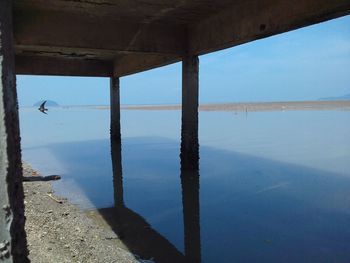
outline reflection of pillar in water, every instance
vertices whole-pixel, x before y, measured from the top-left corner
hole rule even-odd
[[[111,148],[112,166],[113,174],[114,194],[115,206],[120,206],[124,205],[123,194],[122,164],[121,153],[121,143],[120,120],[120,86],[118,77],[112,77],[110,80],[110,97],[111,119],[110,133],[111,139]]]
[[[121,147],[121,143],[116,141],[111,140],[111,149],[112,163],[113,177],[114,197],[115,206],[124,206],[123,193],[123,187],[122,168]]]
[[[201,262],[201,251],[200,228],[199,189],[199,171],[182,171],[181,175],[182,193],[183,211],[184,227],[184,231],[185,253],[186,262],[197,263]]]
[[[187,55],[183,57],[182,66],[182,115],[181,138],[181,166],[182,170],[198,170],[199,164],[199,154],[198,147],[199,149],[198,138],[198,88],[199,84],[198,77],[199,63],[198,56],[191,55]]]

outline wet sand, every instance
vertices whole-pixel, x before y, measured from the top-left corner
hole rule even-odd
[[[350,110],[350,100],[346,101],[300,101],[294,102],[265,102],[243,103],[236,103],[214,104],[201,104],[199,107],[199,111],[224,111],[243,112],[247,111],[251,112],[260,111],[276,111],[299,110]],[[177,105],[151,105],[129,106],[122,106],[121,108],[125,110],[181,110],[181,104]]]
[[[346,100],[342,101],[305,101],[283,102],[252,102],[232,103],[210,104],[199,104],[199,111],[217,111],[240,112],[247,112],[270,111],[279,111],[302,110],[350,110],[350,100]],[[172,105],[122,105],[121,108],[123,110],[181,110],[181,104],[176,104]],[[94,108],[99,109],[109,109],[109,106],[94,106]]]

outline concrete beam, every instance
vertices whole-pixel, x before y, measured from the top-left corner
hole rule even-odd
[[[20,9],[15,11],[15,30],[14,35],[15,39],[16,51],[20,52],[22,47],[31,47],[33,51],[39,51],[43,48],[49,47],[64,50],[66,48],[71,51],[81,52],[85,49],[97,53],[105,50],[114,51],[143,53],[180,54],[184,51],[186,32],[186,27],[177,25],[165,25],[153,23],[137,23],[132,20],[123,21],[109,17],[92,16],[83,13],[79,15],[69,12],[29,10],[30,9],[22,10]]]
[[[198,56],[187,55],[183,58],[182,65],[182,115],[181,138],[181,151],[180,155],[181,161],[181,170],[199,170],[199,154],[198,131],[198,114],[199,78],[198,80],[199,63]]]
[[[114,69],[113,76],[124,76],[133,74],[148,70],[159,67],[175,63],[181,60],[181,56],[172,55],[150,54],[127,54],[129,55],[124,55],[117,58],[114,63]]]
[[[119,55],[114,62],[106,60],[89,59],[79,58],[50,57],[42,56],[30,56],[16,55],[16,74],[29,75],[50,75],[73,76],[109,77],[113,75],[121,77],[124,76],[163,66],[177,62],[181,60],[181,56],[152,54],[126,54],[124,55]]]
[[[16,74],[29,75],[50,75],[73,76],[109,77],[113,75],[120,77],[171,64],[181,60],[181,56],[150,54],[129,54],[125,55],[119,55],[117,59],[114,62],[106,60],[89,59],[79,58],[67,58],[39,56],[26,56],[16,55]]]
[[[243,43],[285,32],[345,15],[350,14],[350,0],[334,0],[330,1],[310,0],[286,1],[288,0],[272,0],[256,1],[250,0],[248,1],[239,1],[230,8],[226,8],[226,10],[190,26],[189,29],[189,51],[190,53],[199,55],[238,45]]]
[[[0,3],[0,262],[29,262],[24,226],[25,222],[24,211],[24,198],[22,182],[22,172],[20,143],[18,109],[16,89],[16,80],[14,62],[14,54],[12,28],[12,19],[11,0],[2,0]]]
[[[103,77],[108,77],[112,76],[113,70],[113,63],[109,61],[103,61],[91,59],[78,59],[51,57],[20,56],[16,56],[16,74],[31,75],[51,75],[74,76],[80,76]]]

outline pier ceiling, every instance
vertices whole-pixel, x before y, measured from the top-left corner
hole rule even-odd
[[[96,76],[123,76],[180,61],[185,54],[201,55],[248,42],[349,14],[350,10],[350,0],[335,0],[331,1],[309,0],[288,1],[283,0],[145,0],[13,0],[14,33],[17,74]]]

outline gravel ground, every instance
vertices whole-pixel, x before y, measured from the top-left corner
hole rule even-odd
[[[60,198],[52,194],[51,182],[24,182],[25,202],[26,230],[31,262],[38,263],[64,263],[73,262],[78,263],[99,262],[103,263],[122,262],[149,262],[147,261],[137,260],[135,256],[129,252],[118,237],[112,230],[104,228],[93,221],[75,206]],[[30,166],[23,164],[24,176],[38,175]],[[62,200],[61,204],[53,199]],[[54,196],[52,198],[48,195]]]

